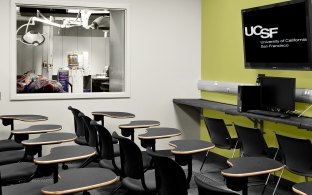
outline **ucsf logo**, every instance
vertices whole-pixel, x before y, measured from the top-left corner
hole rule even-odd
[[[278,32],[278,27],[270,28],[263,28],[262,26],[258,25],[256,26],[252,26],[251,25],[250,30],[249,32],[248,27],[245,27],[245,35],[248,36],[256,35],[261,37],[262,38],[266,39],[267,38],[273,38],[273,34],[277,34]]]

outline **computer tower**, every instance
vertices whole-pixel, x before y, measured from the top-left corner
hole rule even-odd
[[[240,85],[239,87],[238,85],[238,90],[237,107],[237,111],[240,112],[244,112],[248,110],[254,110],[261,109],[261,86],[254,86],[244,85]]]

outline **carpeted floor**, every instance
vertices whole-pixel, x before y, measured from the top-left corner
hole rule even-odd
[[[227,167],[225,159],[221,158],[213,153],[209,153],[209,157],[206,162],[201,172],[199,172],[200,167],[205,154],[201,153],[193,156],[193,175],[198,174],[203,174],[208,179],[216,181],[221,184],[224,184],[224,180],[220,172],[220,170]],[[283,195],[294,194],[291,189],[291,184],[285,182],[281,182],[277,189],[275,195]],[[111,192],[118,187],[119,183],[115,183],[117,184],[111,186],[97,189],[88,192],[92,195],[107,195]],[[263,189],[263,185],[257,185],[248,187],[248,195],[260,195]],[[198,194],[197,190],[197,186],[192,178],[188,192],[189,195],[196,195]],[[269,183],[265,190],[264,195],[272,194],[275,184],[274,182],[269,182]],[[37,178],[32,180],[32,182],[40,182],[53,183],[52,178],[50,177],[46,177],[42,178]],[[123,195],[125,194],[130,195],[134,195],[132,192],[132,194],[123,189],[119,189],[114,195]],[[252,178],[251,181],[257,180],[258,181],[264,181],[265,178]],[[97,163],[92,163],[87,167],[97,167]],[[172,155],[167,150],[162,152],[167,155]],[[73,164],[69,164],[69,168],[77,166],[74,162]],[[187,167],[183,167],[186,173],[187,171]],[[77,193],[74,195],[83,194],[81,193]],[[255,182],[250,182],[253,183]]]

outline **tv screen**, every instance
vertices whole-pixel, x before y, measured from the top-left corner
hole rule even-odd
[[[296,79],[294,78],[272,77],[261,77],[260,79],[261,93],[261,106],[267,110],[274,111],[285,112],[290,111],[294,111],[295,109],[295,97],[296,83]]]
[[[308,0],[294,0],[291,1],[242,10],[243,32],[245,66],[245,68],[281,69],[294,69],[311,70],[312,66],[311,53],[311,41],[309,20],[310,4]]]

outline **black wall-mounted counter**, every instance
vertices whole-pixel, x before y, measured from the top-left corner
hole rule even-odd
[[[270,121],[278,123],[290,125],[295,126],[299,128],[310,130],[312,130],[312,118],[308,117],[300,117],[292,116],[288,118],[283,118],[267,116],[263,115],[255,114],[244,112],[238,112],[237,110],[237,106],[235,105],[228,104],[200,99],[173,99],[173,102],[178,105],[184,105],[193,107],[201,110],[205,108],[207,109],[219,111],[226,113],[226,114],[243,116],[249,118],[253,120],[262,121]]]

